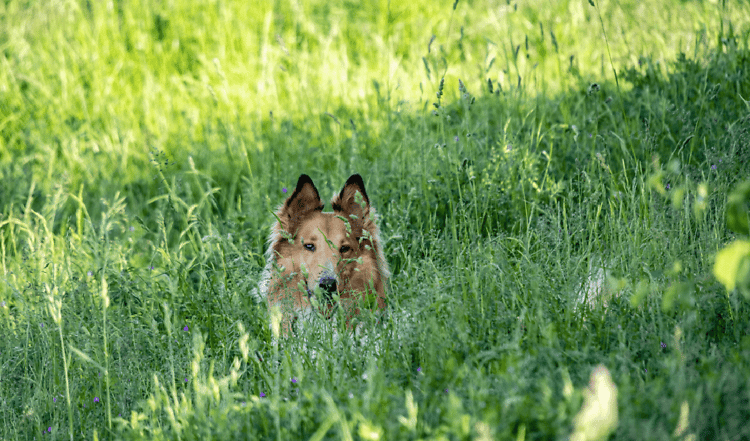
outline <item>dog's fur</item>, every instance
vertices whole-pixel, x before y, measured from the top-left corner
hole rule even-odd
[[[310,177],[302,173],[293,192],[276,212],[277,221],[272,230],[266,255],[267,263],[259,289],[271,306],[278,305],[282,312],[282,323],[285,334],[297,318],[307,318],[316,310],[328,318],[336,308],[342,308],[347,323],[365,307],[385,308],[387,284],[390,274],[380,241],[375,212],[371,206],[361,176],[356,174],[349,177],[342,189],[331,201],[333,212],[324,213],[319,193]]]

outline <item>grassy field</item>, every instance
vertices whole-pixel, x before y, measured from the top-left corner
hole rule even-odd
[[[750,4],[747,0],[580,1],[295,1],[1,0],[0,17],[0,440],[65,439],[518,439],[614,439],[737,440],[750,438],[750,319],[748,259],[739,263],[737,288],[729,291],[714,277],[715,256],[726,246],[742,258],[747,233],[750,170]],[[326,327],[308,336],[274,340],[269,327],[269,310],[249,293],[257,287],[273,211],[302,172],[310,175],[326,199],[355,171],[363,175],[371,201],[378,210],[386,255],[393,271],[387,319],[380,326],[365,321],[365,339]]]

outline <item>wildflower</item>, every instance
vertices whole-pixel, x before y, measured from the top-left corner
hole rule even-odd
[[[668,182],[666,185],[666,189],[669,190],[670,189],[670,185]]]
[[[297,383],[297,379],[294,377],[292,377],[291,380],[291,382],[295,384]]]
[[[718,169],[717,168],[717,167],[714,163],[712,166],[711,164],[711,169],[714,170]]]
[[[48,433],[51,433],[52,431],[52,429],[50,425],[47,430]]]
[[[87,274],[90,278],[93,274],[91,270],[90,269],[87,273]]]
[[[417,368],[417,372],[421,372],[421,366]]]
[[[457,136],[454,137],[454,142],[458,142],[459,141],[459,137]]]
[[[183,329],[183,331],[188,332],[189,330],[188,326],[186,324]]]
[[[266,394],[264,392],[260,392],[260,397],[262,398],[266,397]]]
[[[283,193],[287,193],[287,191],[288,191],[286,187],[283,187],[282,190]]]
[[[666,344],[663,342],[661,342],[661,346],[662,348],[666,348]]]
[[[130,226],[129,228],[132,233],[135,229],[133,226]]]
[[[99,402],[99,398],[97,397],[95,397],[94,400],[95,403],[98,403]]]

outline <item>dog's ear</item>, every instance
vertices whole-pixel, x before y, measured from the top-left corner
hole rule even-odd
[[[349,177],[341,191],[337,196],[333,198],[332,203],[333,211],[341,213],[348,217],[348,215],[353,215],[360,220],[364,221],[368,218],[370,209],[369,199],[367,195],[362,177],[357,173]],[[358,192],[361,197],[356,197]]]
[[[319,193],[310,177],[303,173],[299,178],[295,189],[291,196],[285,201],[282,209],[278,214],[283,227],[288,232],[294,234],[297,229],[293,226],[305,216],[314,211],[319,211],[323,209],[324,205],[321,201]]]

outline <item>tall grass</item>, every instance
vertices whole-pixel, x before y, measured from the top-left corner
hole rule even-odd
[[[735,292],[727,292],[711,276],[714,254],[734,236],[725,226],[726,192],[748,176],[749,23],[742,2],[480,2],[149,2],[35,2],[8,0],[0,5],[0,330],[0,438],[133,439],[383,439],[418,438],[539,439],[608,436],[589,432],[592,402],[616,390],[616,438],[738,439],[747,436],[748,304]],[[365,315],[365,335],[352,335],[327,323],[303,336],[279,339],[269,327],[270,312],[250,294],[259,280],[271,213],[301,172],[311,174],[326,196],[351,172],[361,172],[380,216],[386,254],[393,270],[388,316],[378,324]]]

